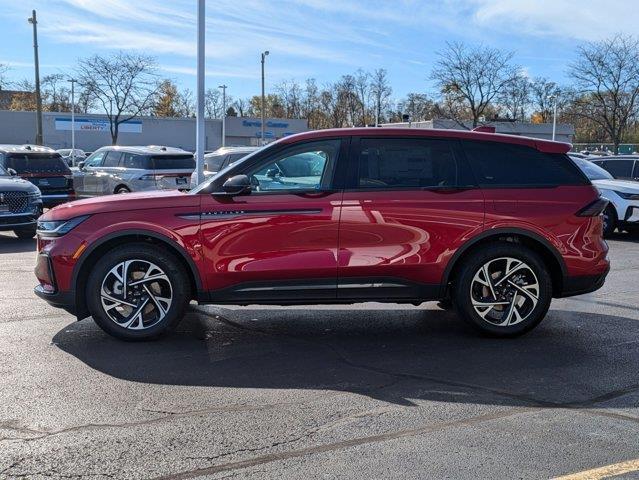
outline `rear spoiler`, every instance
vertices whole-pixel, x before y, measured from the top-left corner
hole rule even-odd
[[[473,128],[472,131],[475,132],[492,133],[496,133],[496,126],[483,125]]]

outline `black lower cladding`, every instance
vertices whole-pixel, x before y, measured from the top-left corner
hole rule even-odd
[[[76,297],[75,292],[71,291],[67,292],[61,292],[57,291],[53,293],[50,293],[46,291],[39,285],[34,288],[34,294],[48,302],[51,306],[62,309],[73,315],[76,315],[76,304],[75,299]]]
[[[576,276],[568,276],[563,278],[563,287],[561,292],[555,297],[566,297],[579,295],[589,293],[600,289],[604,283],[609,270],[607,270],[601,274],[596,275]]]
[[[33,214],[29,214],[25,215],[0,215],[0,230],[11,230],[17,228],[22,228],[35,227],[37,222],[37,216]]]
[[[247,282],[221,289],[200,294],[198,299],[200,303],[233,304],[269,304],[284,305],[328,303],[350,303],[362,301],[371,301],[395,303],[412,303],[440,299],[445,289],[440,285],[433,285],[410,282],[403,279],[388,278],[355,277],[357,278],[340,279],[339,284],[336,279],[307,279],[283,280],[264,282]]]

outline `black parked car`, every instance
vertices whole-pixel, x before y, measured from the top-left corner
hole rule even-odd
[[[50,148],[31,145],[0,145],[0,165],[6,169],[14,169],[19,176],[29,181],[39,188],[41,193],[44,207],[49,208],[75,199],[75,195],[72,172],[59,153]]]
[[[13,231],[20,238],[32,238],[36,232],[36,225],[37,219],[42,212],[42,201],[39,189],[31,183],[16,176],[16,172],[12,170],[7,170],[0,166],[0,231]]]

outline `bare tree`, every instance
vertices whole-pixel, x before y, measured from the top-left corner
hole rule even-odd
[[[368,103],[369,91],[369,84],[370,74],[360,68],[354,73],[355,84],[355,88],[360,104],[360,116],[358,124],[365,127],[369,122],[369,107]]]
[[[214,89],[208,88],[205,93],[205,116],[208,118],[222,118],[223,109],[222,102],[222,95],[219,89]]]
[[[237,114],[239,117],[243,117],[248,116],[249,105],[249,101],[243,98],[238,98],[233,102],[232,107],[236,110]]]
[[[500,105],[506,112],[506,116],[516,121],[525,121],[526,117],[526,112],[529,108],[531,100],[531,83],[528,77],[519,71],[513,77],[504,87],[498,98]]]
[[[0,64],[0,90],[6,89],[10,84],[10,83],[7,77],[7,73],[9,72],[10,68],[8,65],[4,64]]]
[[[552,119],[554,101],[557,101],[561,98],[562,94],[561,88],[555,83],[543,77],[538,77],[533,80],[530,85],[532,106],[535,114],[539,116],[539,120],[544,123],[549,123]]]
[[[109,57],[97,55],[79,61],[78,76],[80,86],[90,93],[105,113],[109,121],[112,143],[117,144],[120,125],[125,122],[151,109],[155,101],[159,86],[155,72],[156,68],[155,60],[148,56],[121,52]]]
[[[276,85],[275,89],[280,99],[284,110],[287,117],[292,118],[298,118],[301,116],[302,104],[301,106],[303,92],[299,83],[294,80],[285,80]]]
[[[196,108],[194,96],[193,92],[187,88],[178,94],[177,98],[178,112],[181,117],[194,117],[196,113]],[[233,100],[228,97],[227,98],[228,102]]]
[[[388,105],[389,100],[392,93],[392,89],[389,83],[386,70],[382,68],[375,70],[372,74],[369,88],[370,94],[372,98],[375,111],[375,125],[377,126],[380,122],[381,117],[384,110]]]
[[[574,80],[579,94],[576,113],[592,120],[605,130],[614,146],[614,153],[618,153],[619,144],[623,141],[631,124],[637,117],[639,89],[639,43],[636,38],[629,36],[617,35],[609,39],[581,46],[578,50],[578,58],[570,67],[569,74]]]
[[[408,114],[411,121],[422,121],[432,119],[435,112],[435,107],[434,103],[426,94],[416,93],[409,93],[406,98],[399,102],[398,109],[404,114]]]
[[[517,69],[510,63],[514,54],[487,47],[480,47],[470,48],[461,43],[449,43],[444,51],[438,53],[439,59],[431,74],[431,78],[439,89],[442,96],[439,112],[442,116],[453,120],[466,129],[465,120],[471,121],[473,128],[477,126],[491,104],[503,91],[516,74]]]
[[[71,112],[71,105],[70,90],[66,85],[66,77],[62,74],[51,74],[43,77],[41,83],[43,107],[44,111],[61,112]]]

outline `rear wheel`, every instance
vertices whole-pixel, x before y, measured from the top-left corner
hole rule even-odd
[[[454,281],[453,296],[455,307],[461,318],[483,333],[500,337],[513,337],[526,333],[541,322],[549,309],[552,297],[552,282],[546,266],[536,253],[522,246],[514,244],[497,244],[482,248],[464,260],[464,264]]]
[[[36,234],[36,225],[31,227],[16,229],[15,228],[14,233],[18,238],[23,239],[29,239],[33,238]]]
[[[603,214],[603,233],[605,237],[607,237],[613,234],[616,228],[618,219],[616,213],[615,209],[612,205],[608,205]]]
[[[128,187],[124,186],[120,186],[116,188],[114,192],[116,194],[123,194],[130,193],[131,191]]]
[[[88,308],[93,318],[102,329],[113,336],[127,340],[143,340],[155,338],[176,326],[182,318],[186,307],[190,299],[189,278],[182,264],[175,256],[161,248],[154,247],[144,244],[133,244],[111,250],[97,262],[88,278],[86,291]]]

